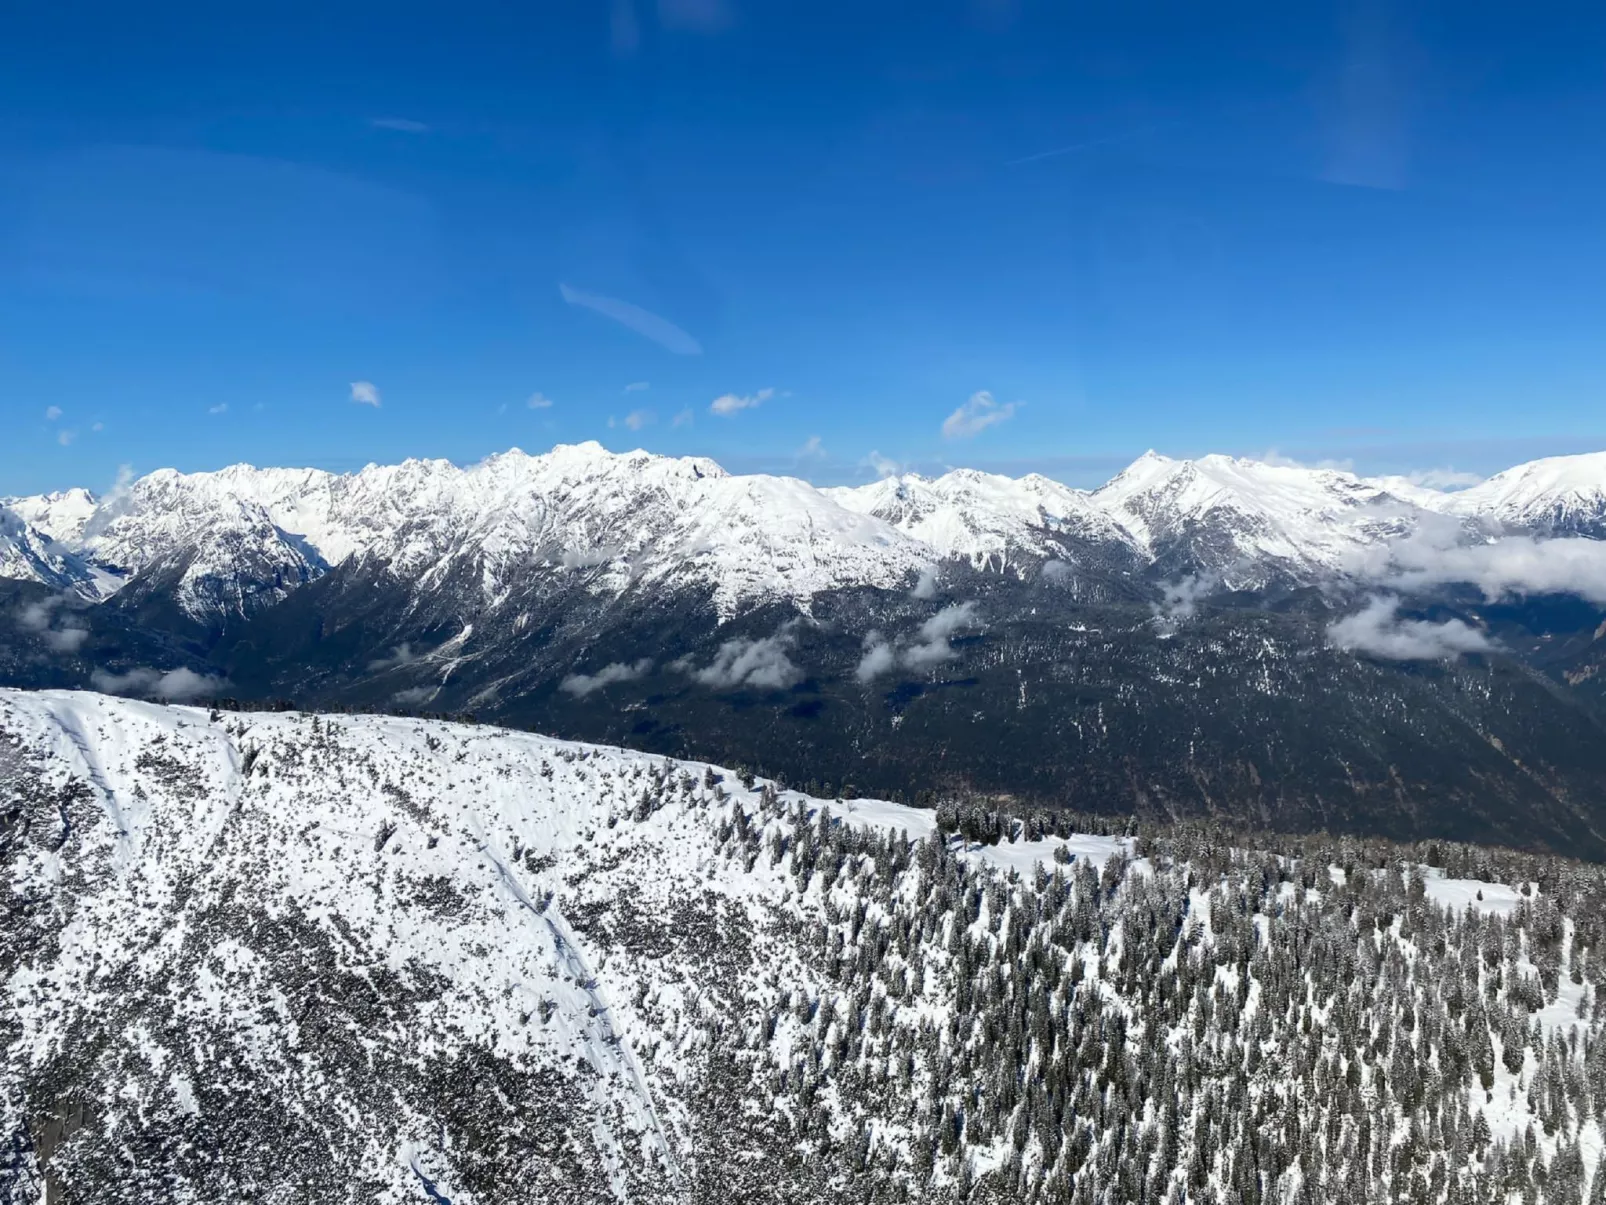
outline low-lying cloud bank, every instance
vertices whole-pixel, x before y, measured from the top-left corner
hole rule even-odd
[[[789,653],[794,643],[793,624],[787,624],[775,636],[756,639],[736,638],[722,643],[710,664],[700,669],[694,667],[690,655],[671,663],[672,668],[688,674],[694,681],[714,689],[729,689],[742,686],[785,690],[803,679],[804,673],[790,658]]]
[[[1399,598],[1387,595],[1374,595],[1360,611],[1335,621],[1327,629],[1328,642],[1337,648],[1391,660],[1450,660],[1463,654],[1491,651],[1494,646],[1485,633],[1456,618],[1439,623],[1400,617]]]
[[[58,595],[24,604],[15,613],[16,626],[22,631],[37,635],[49,651],[59,654],[73,654],[78,652],[89,636],[89,632],[80,617],[72,613],[77,601],[66,595]]]
[[[97,669],[91,675],[91,682],[95,689],[109,694],[142,694],[173,702],[214,695],[226,685],[223,679],[202,675],[183,667],[163,672],[141,666],[119,674]]]
[[[560,682],[559,689],[578,698],[583,698],[612,684],[641,678],[651,671],[653,664],[651,659],[644,658],[631,663],[616,662],[608,664],[593,674],[570,674]]]
[[[900,666],[906,669],[919,670],[953,659],[957,654],[951,644],[951,639],[957,632],[978,625],[975,602],[964,602],[945,607],[923,623],[914,638],[897,647],[880,633],[874,630],[866,635],[864,652],[854,673],[858,680],[866,683]]]
[[[1597,604],[1606,604],[1606,541],[1577,537],[1538,538],[1524,534],[1488,536],[1449,516],[1424,516],[1410,535],[1361,551],[1347,568],[1352,576],[1397,592],[1465,582],[1479,589],[1489,601],[1520,595],[1555,593],[1575,594]]]

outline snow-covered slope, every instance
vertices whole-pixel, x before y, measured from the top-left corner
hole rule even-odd
[[[57,590],[68,591],[91,599],[104,596],[118,584],[116,578],[27,522],[14,510],[0,504],[0,578],[37,582]]]
[[[303,581],[354,556],[371,555],[422,588],[466,563],[476,566],[488,598],[497,598],[525,573],[601,567],[597,588],[621,588],[634,582],[711,588],[722,608],[766,597],[805,598],[819,590],[848,585],[894,585],[916,571],[929,555],[921,545],[879,521],[845,510],[802,481],[767,476],[731,477],[709,460],[610,452],[591,442],[531,457],[516,449],[463,469],[443,460],[413,460],[347,475],[237,465],[216,472],[185,474],[163,469],[141,478],[96,509],[80,526],[80,547],[101,562],[131,573],[177,561],[180,603],[194,614],[225,613],[277,598]]]
[[[709,459],[609,452],[594,442],[531,456],[516,449],[463,468],[442,460],[414,460],[345,474],[239,465],[203,474],[158,470],[98,500],[84,490],[10,500],[6,505],[37,535],[27,542],[14,532],[0,574],[44,579],[41,537],[116,576],[99,578],[98,590],[132,575],[156,573],[192,616],[226,616],[268,605],[335,565],[371,555],[419,590],[444,581],[477,581],[484,601],[495,602],[534,580],[583,569],[585,589],[614,594],[635,585],[709,592],[724,616],[768,599],[802,602],[821,591],[860,586],[897,587],[937,560],[962,559],[979,569],[1023,573],[1048,559],[1098,552],[1106,566],[1144,568],[1160,579],[1203,572],[1231,586],[1254,588],[1275,579],[1305,582],[1344,572],[1364,551],[1406,534],[1425,512],[1442,512],[1497,528],[1606,538],[1606,453],[1532,462],[1460,493],[1445,493],[1402,480],[1219,456],[1182,461],[1148,453],[1095,492],[1075,490],[1035,474],[1016,479],[961,469],[932,479],[910,474],[851,488],[818,489],[790,477],[730,475]],[[73,570],[57,564],[52,581]]]
[[[97,498],[88,490],[78,486],[64,491],[22,497],[0,498],[0,507],[11,509],[24,521],[53,540],[70,544],[82,537],[84,527],[97,507]]]
[[[206,712],[61,692],[0,694],[0,1117],[0,1199],[183,1203],[240,1200],[660,1203],[1199,1201],[1384,1201],[1505,1201],[1537,1181],[1547,1201],[1582,1202],[1599,1163],[1606,1057],[1599,869],[1450,846],[1448,871],[1417,868],[1398,846],[1304,838],[1300,857],[1231,849],[1196,831],[1143,839],[1050,837],[971,808],[923,812],[875,801],[817,801],[698,764],[484,728],[386,717]]]
[[[1485,519],[1504,528],[1544,535],[1606,538],[1606,452],[1541,459],[1515,466],[1461,492],[1446,495],[1441,508],[1448,513]]]
[[[846,508],[884,521],[927,545],[939,557],[965,559],[978,568],[1017,569],[1065,553],[1064,545],[1055,537],[1125,548],[1133,545],[1127,530],[1087,494],[1034,473],[1018,479],[961,468],[932,479],[915,474],[890,476],[865,486],[829,488],[823,492]]]
[[[1174,460],[1149,451],[1091,496],[1124,526],[1135,541],[1155,558],[1177,559],[1188,568],[1218,573],[1228,585],[1256,587],[1264,582],[1269,567],[1307,578],[1337,570],[1356,548],[1400,534],[1411,505],[1352,474],[1212,455],[1195,460]]]

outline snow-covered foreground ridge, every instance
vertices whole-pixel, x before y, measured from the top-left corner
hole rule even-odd
[[[353,557],[371,556],[426,584],[470,559],[489,597],[499,597],[529,568],[601,570],[599,588],[635,583],[710,586],[725,609],[752,598],[804,597],[829,588],[905,585],[923,566],[948,557],[1001,568],[1063,556],[1068,545],[1098,547],[1138,564],[1154,561],[1179,542],[1202,541],[1217,569],[1264,562],[1294,573],[1335,572],[1365,551],[1399,536],[1423,513],[1541,535],[1606,533],[1606,453],[1533,461],[1459,493],[1443,493],[1407,481],[1219,456],[1180,461],[1148,453],[1097,491],[1076,490],[1038,475],[1015,478],[960,469],[932,479],[909,473],[856,488],[817,489],[792,477],[730,475],[709,459],[611,452],[592,442],[532,456],[515,449],[463,468],[443,460],[417,460],[345,474],[239,465],[200,474],[158,469],[98,499],[85,490],[0,499],[0,575],[35,579],[97,598],[151,566],[172,566],[187,608],[203,611],[232,589],[275,597]]]
[[[1453,878],[1390,869],[1385,846],[1335,843],[1300,861],[1180,840],[1055,837],[971,846],[933,836],[934,814],[873,801],[817,801],[703,765],[487,728],[388,717],[206,712],[73,693],[0,691],[0,856],[9,908],[0,916],[1,1200],[49,1188],[63,1200],[662,1201],[964,1200],[1209,1201],[1504,1200],[1541,1181],[1543,1201],[1581,1201],[1598,1160],[1606,1080],[1599,988],[1606,975],[1601,873],[1539,859],[1457,850]],[[962,828],[996,831],[997,819],[966,813]]]

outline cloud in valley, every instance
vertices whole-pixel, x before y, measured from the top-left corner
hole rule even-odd
[[[1448,660],[1463,654],[1489,651],[1494,647],[1484,632],[1455,618],[1441,623],[1404,618],[1399,615],[1399,599],[1388,595],[1374,595],[1360,611],[1335,621],[1327,630],[1328,641],[1336,648],[1391,660]]]
[[[419,654],[414,652],[410,642],[403,642],[394,648],[389,655],[370,660],[367,664],[368,673],[377,673],[407,665],[418,659]]]
[[[1212,572],[1203,572],[1184,576],[1176,581],[1161,583],[1161,600],[1150,605],[1158,623],[1163,627],[1173,627],[1192,618],[1200,602],[1223,584],[1220,575]]]
[[[22,605],[15,613],[16,626],[22,631],[37,635],[48,650],[54,653],[66,655],[77,653],[88,638],[89,632],[82,619],[71,611],[77,601],[67,595],[57,595]]]
[[[631,663],[616,662],[608,664],[593,674],[576,673],[567,676],[560,682],[559,689],[580,699],[615,683],[639,679],[651,671],[654,662],[644,658]]]
[[[104,693],[149,695],[164,701],[178,702],[214,694],[226,685],[223,679],[199,674],[186,668],[179,668],[165,672],[140,666],[120,674],[97,669],[91,674],[91,682],[95,689]]]
[[[987,390],[974,392],[968,400],[951,413],[944,421],[941,427],[942,438],[952,440],[973,438],[989,427],[1006,421],[1012,417],[1022,404],[1017,401],[1000,405]]]
[[[689,658],[683,658],[672,664],[701,684],[716,689],[728,689],[743,686],[777,689],[786,689],[802,679],[803,673],[788,656],[795,640],[789,624],[774,636],[758,639],[738,638],[723,642],[711,663],[701,669],[694,668]]]
[[[864,651],[854,673],[860,682],[868,682],[897,667],[918,671],[952,660],[959,654],[951,645],[951,638],[961,631],[979,626],[976,603],[968,601],[945,607],[924,622],[913,637],[896,645],[874,630],[866,636]]]
[[[1516,596],[1552,593],[1574,594],[1598,604],[1606,604],[1606,541],[1578,537],[1538,538],[1528,535],[1508,535],[1468,542],[1470,533],[1460,521],[1444,516],[1426,515],[1409,536],[1359,551],[1346,566],[1352,575],[1392,591],[1408,591],[1464,583],[1478,588],[1489,602]]]
[[[588,309],[605,317],[660,345],[673,354],[682,355],[701,355],[701,345],[689,334],[668,320],[628,302],[605,296],[587,293],[560,283],[559,289],[564,301],[571,306]]]

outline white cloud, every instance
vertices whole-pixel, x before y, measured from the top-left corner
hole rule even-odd
[[[689,407],[682,410],[675,415],[672,421],[672,427],[677,428],[692,425],[695,420],[694,411]]]
[[[655,419],[655,412],[644,409],[639,409],[631,412],[624,417],[623,424],[632,431],[638,431],[644,427],[653,423]]]
[[[16,626],[23,631],[36,634],[50,651],[58,653],[76,653],[90,634],[77,615],[69,614],[62,616],[59,626],[52,627],[57,609],[73,606],[73,600],[65,595],[57,595],[22,605],[15,614]]]
[[[377,408],[381,406],[380,391],[371,381],[357,381],[350,384],[350,401],[355,404],[367,405]]]
[[[102,421],[97,421],[92,424],[90,430],[93,432],[99,432],[104,429],[104,425]]]
[[[866,683],[892,670],[896,663],[896,654],[893,648],[881,635],[878,631],[872,631],[866,635],[864,643],[864,652],[855,670],[855,676],[862,683]]]
[[[902,651],[901,662],[906,668],[920,669],[949,660],[957,655],[950,645],[950,638],[958,631],[976,624],[976,605],[973,601],[947,606],[922,624],[919,633],[919,641]]]
[[[1399,600],[1391,596],[1375,594],[1360,611],[1335,621],[1327,630],[1328,642],[1340,649],[1393,660],[1448,660],[1465,653],[1489,651],[1493,646],[1484,632],[1455,618],[1441,623],[1401,618],[1398,614]]]
[[[412,650],[411,642],[403,642],[394,648],[390,655],[370,660],[367,665],[367,671],[371,673],[382,672],[410,664],[420,656]]]
[[[979,625],[976,602],[965,602],[945,607],[924,622],[914,637],[896,647],[877,631],[869,632],[865,638],[865,650],[855,670],[855,676],[861,682],[868,682],[898,666],[917,671],[954,659],[958,654],[951,646],[951,638],[959,631]]]
[[[390,697],[393,703],[403,706],[415,706],[429,701],[437,692],[437,688],[428,686],[414,686],[397,691]]]
[[[802,671],[790,660],[788,653],[794,641],[789,625],[772,637],[757,639],[737,638],[723,643],[708,666],[692,670],[689,657],[677,663],[697,682],[716,689],[727,689],[742,685],[779,689],[790,687],[803,677]]]
[[[896,476],[903,470],[900,463],[884,455],[873,449],[861,462],[861,466],[874,471],[878,477]]]
[[[592,693],[614,683],[639,679],[652,670],[653,662],[645,658],[629,664],[618,662],[608,664],[594,674],[570,674],[561,681],[559,689],[580,698],[586,697]]]
[[[935,597],[937,581],[937,571],[935,565],[927,565],[921,569],[916,583],[911,592],[911,596],[917,599],[928,600]]]
[[[668,320],[632,304],[618,299],[586,293],[572,288],[566,284],[559,284],[559,290],[564,300],[570,305],[592,310],[657,343],[676,355],[701,355],[702,349],[696,339]]]
[[[732,9],[727,0],[658,0],[657,7],[660,22],[665,28],[682,29],[707,34],[715,33],[727,27],[733,19]]]
[[[62,654],[76,653],[87,639],[89,635],[87,628],[76,626],[65,626],[61,628],[44,632],[42,638],[45,644],[51,651]]]
[[[77,432],[73,430],[62,430],[58,432],[57,441],[63,447],[68,446],[77,438]]]
[[[1451,490],[1463,489],[1481,483],[1485,478],[1481,475],[1469,472],[1458,471],[1450,467],[1414,471],[1404,475],[1410,483],[1432,489]]]
[[[179,701],[214,693],[225,685],[222,679],[198,674],[186,668],[180,668],[165,672],[141,667],[117,675],[97,668],[91,675],[91,682],[95,689],[106,693],[119,694],[134,693],[150,695],[166,701]]]
[[[623,392],[628,393],[643,391],[650,389],[650,383],[645,381],[640,381],[627,384],[624,388]]]
[[[1015,402],[999,405],[988,390],[974,392],[968,400],[947,417],[941,427],[942,436],[949,440],[972,438],[990,426],[1006,421],[1018,410],[1022,403]]]
[[[1489,601],[1512,596],[1552,593],[1572,594],[1606,605],[1606,541],[1575,537],[1540,539],[1526,535],[1504,536],[1479,543],[1464,543],[1467,532],[1456,519],[1424,514],[1410,536],[1360,552],[1348,566],[1353,575],[1393,590],[1410,590],[1448,584],[1467,584],[1477,587]]]
[[[527,401],[527,407],[531,409],[550,409],[554,404],[552,400],[541,392],[537,391],[530,396]]]
[[[375,128],[404,133],[421,134],[429,132],[431,128],[427,123],[411,119],[392,117],[371,118],[370,125]]]
[[[729,393],[717,397],[709,406],[710,413],[725,417],[732,416],[746,409],[757,408],[776,394],[774,388],[764,388],[751,395],[740,395]]]
[[[54,422],[60,419],[63,415],[63,410],[58,406],[52,405],[47,407],[44,413],[46,421]]]
[[[1069,563],[1055,559],[1044,561],[1039,570],[1040,577],[1045,581],[1054,584],[1061,584],[1071,580],[1074,576],[1074,569]]]
[[[1262,463],[1275,467],[1280,467],[1348,472],[1354,472],[1353,460],[1341,459],[1326,458],[1315,461],[1303,461],[1284,455],[1273,449],[1269,449],[1257,458]]]
[[[1221,584],[1221,577],[1212,571],[1198,574],[1187,575],[1174,582],[1161,583],[1162,599],[1157,603],[1150,604],[1155,616],[1162,626],[1168,628],[1192,618],[1199,602],[1217,589]]]
[[[226,413],[228,410],[228,404],[225,402],[216,404],[208,408],[208,413],[214,415]]]
[[[825,458],[826,454],[820,435],[813,435],[808,438],[798,450],[797,455],[798,460],[815,460]]]

